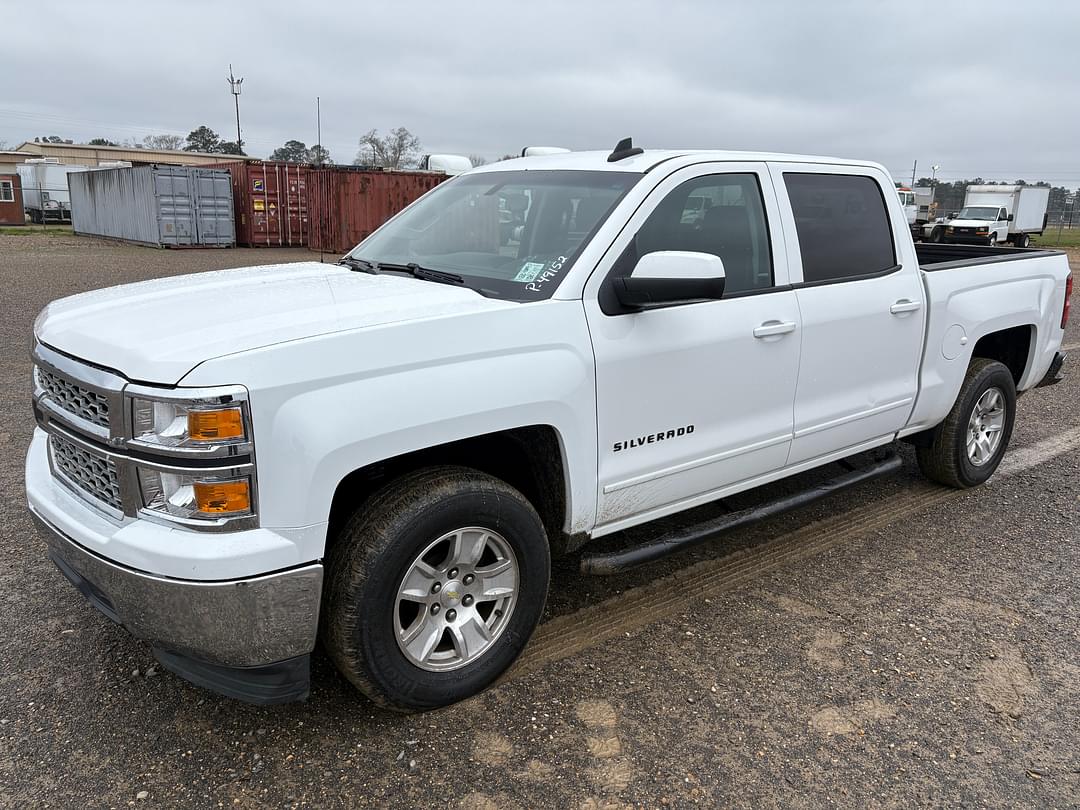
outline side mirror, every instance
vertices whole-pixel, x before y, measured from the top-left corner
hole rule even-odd
[[[682,251],[657,251],[645,255],[640,258],[629,277],[615,278],[613,282],[615,294],[621,304],[629,309],[638,310],[668,305],[718,299],[722,297],[725,285],[725,273],[723,261],[713,254]]]
[[[1014,220],[1014,216],[1011,214],[1010,213],[1007,217],[1007,221],[1011,222]]]

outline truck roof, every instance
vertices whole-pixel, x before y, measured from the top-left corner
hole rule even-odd
[[[595,170],[645,173],[662,162],[691,157],[694,162],[706,161],[729,162],[783,162],[825,164],[881,168],[879,164],[872,161],[852,160],[832,157],[763,152],[715,150],[658,150],[650,150],[613,162],[608,161],[610,151],[581,151],[510,159],[478,167],[472,172],[485,172],[511,170]]]

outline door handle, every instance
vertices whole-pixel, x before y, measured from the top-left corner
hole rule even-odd
[[[767,321],[753,330],[754,337],[759,339],[774,336],[781,335],[793,332],[796,328],[796,322]]]
[[[896,315],[916,311],[921,308],[921,302],[908,299],[900,299],[893,304],[890,308],[891,314]]]

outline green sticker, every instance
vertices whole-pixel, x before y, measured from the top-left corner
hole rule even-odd
[[[530,282],[535,280],[545,266],[544,263],[532,262],[526,262],[512,280],[516,282]]]

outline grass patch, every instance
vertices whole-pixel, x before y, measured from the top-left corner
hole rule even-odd
[[[12,226],[0,227],[0,235],[28,236],[41,234],[62,235],[72,235],[73,231],[71,226],[55,225],[44,226],[38,225],[27,225],[25,226]]]
[[[1045,247],[1080,247],[1080,227],[1064,228],[1060,231],[1060,237],[1057,227],[1048,227],[1043,235],[1033,237],[1032,242],[1033,245]]]

